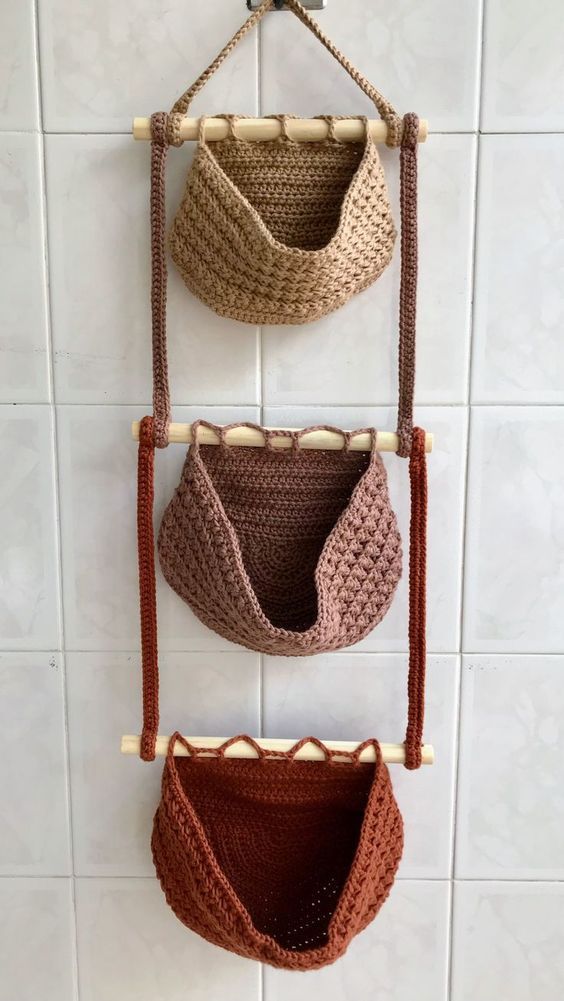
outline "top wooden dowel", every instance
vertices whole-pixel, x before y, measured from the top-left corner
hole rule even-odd
[[[342,450],[344,441],[342,432],[324,429],[309,430],[300,438],[300,448],[308,450]],[[229,426],[224,437],[230,446],[265,447],[265,436],[258,427],[241,425]],[[170,423],[168,438],[169,443],[192,444],[194,440],[192,425],[185,423]],[[378,431],[376,439],[376,450],[380,452],[396,452],[399,446],[399,441],[396,432]],[[289,449],[293,446],[291,438],[283,432],[291,429],[267,428],[273,434],[270,440],[271,447],[279,449]],[[204,445],[219,445],[221,439],[213,427],[200,426],[198,433],[198,441]],[[351,451],[369,451],[373,445],[369,432],[353,435],[350,444]],[[140,434],[140,421],[133,421],[131,427],[133,439],[138,441]],[[433,448],[433,434],[428,432],[425,439],[425,452],[430,453]]]
[[[238,137],[250,141],[271,141],[282,135],[282,125],[277,119],[261,118],[241,118],[236,122],[235,132]],[[287,119],[288,137],[299,142],[313,142],[325,140],[329,133],[329,124],[322,119]],[[344,142],[362,141],[364,134],[364,121],[358,118],[349,118],[335,121],[335,134],[338,139]],[[205,120],[205,138],[209,141],[218,141],[228,137],[231,128],[227,119],[210,117]],[[185,117],[180,128],[180,137],[184,140],[198,140],[200,118]],[[151,140],[150,117],[136,117],[133,121],[132,135],[138,140]],[[377,119],[369,121],[371,136],[375,142],[385,143],[387,135],[387,127],[385,122]],[[420,118],[418,142],[424,142],[428,134],[428,121]]]

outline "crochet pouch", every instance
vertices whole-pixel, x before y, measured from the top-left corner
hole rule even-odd
[[[390,892],[403,849],[403,826],[386,765],[382,761],[378,743],[371,739],[350,755],[350,762],[336,761],[320,741],[315,741],[326,753],[325,761],[294,760],[303,740],[275,761],[249,737],[242,738],[254,746],[257,759],[228,759],[223,755],[230,741],[209,758],[177,734],[172,735],[162,780],[162,794],[154,822],[152,845],[155,867],[169,905],[184,924],[212,943],[244,956],[286,969],[309,970],[328,965],[344,953],[351,940],[374,918]],[[361,749],[373,743],[376,755],[376,764],[359,763]],[[189,757],[173,757],[174,747],[182,743]]]
[[[329,137],[321,142],[294,143],[287,134],[287,116],[275,116],[282,122],[282,136],[275,141],[249,142],[238,137],[236,116],[224,116],[230,124],[228,139],[207,143],[204,117],[200,121],[200,138],[187,179],[183,200],[174,219],[169,239],[172,258],[189,290],[219,314],[254,324],[301,324],[319,318],[344,304],[350,297],[375,282],[390,261],[396,236],[382,164],[367,125],[363,142],[340,142],[335,136],[334,119],[329,118]],[[169,115],[158,113],[152,117],[153,146],[163,164],[153,172],[154,184],[164,184],[164,160],[168,146],[181,146],[180,125],[194,98],[243,37],[273,5],[265,0],[188,90],[175,103]],[[405,126],[388,101],[355,69],[320,29],[297,0],[288,0],[288,6],[341,64],[375,106],[388,128],[388,146],[400,146]],[[154,217],[164,242],[164,212]]]
[[[212,427],[220,439],[220,446],[199,445],[201,422],[193,424],[194,445],[189,449],[179,486],[165,512],[158,537],[160,564],[167,581],[203,622],[225,638],[266,654],[307,655],[347,646],[363,638],[381,620],[391,603],[401,572],[401,541],[389,498],[385,468],[376,447],[377,432],[371,431],[373,442],[371,452],[352,451],[349,446],[355,435],[344,435],[342,451],[313,451],[300,447],[300,439],[309,431],[287,432],[292,448],[272,448],[269,432],[259,427],[265,438],[265,447],[234,447],[226,444],[227,428]]]

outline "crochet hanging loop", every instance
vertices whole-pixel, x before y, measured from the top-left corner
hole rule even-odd
[[[422,763],[422,740],[424,720],[426,660],[426,539],[427,517],[427,474],[425,450],[425,432],[419,427],[413,429],[409,467],[411,500],[409,574],[409,662],[408,685],[408,720],[405,743],[406,751],[405,767],[411,770],[419,768]]]
[[[140,753],[143,760],[154,760],[159,722],[159,687],[155,558],[153,520],[154,490],[154,419],[148,416],[141,421],[138,460],[137,527],[142,659],[143,724]]]

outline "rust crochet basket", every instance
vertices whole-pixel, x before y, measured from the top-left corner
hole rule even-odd
[[[227,760],[221,747],[215,758],[203,757],[177,733],[171,739],[162,782],[162,794],[154,823],[152,846],[156,870],[170,907],[183,923],[209,941],[238,954],[285,969],[306,970],[328,965],[344,953],[352,938],[372,920],[388,896],[402,854],[403,825],[386,766],[382,762],[378,742],[370,741],[376,749],[376,764],[359,764],[360,746],[349,763],[334,762],[326,748],[326,762],[293,761],[302,740],[276,763],[249,738],[257,753],[257,760]],[[180,741],[190,751],[191,757],[173,757],[174,745]]]

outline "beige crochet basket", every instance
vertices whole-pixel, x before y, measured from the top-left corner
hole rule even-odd
[[[187,178],[184,195],[169,234],[170,254],[189,290],[220,315],[255,324],[302,324],[319,318],[343,305],[351,296],[374,283],[391,260],[396,235],[383,168],[365,118],[366,131],[363,143],[340,142],[335,136],[334,119],[329,119],[330,131],[326,141],[302,143],[292,141],[287,132],[287,116],[277,116],[283,125],[282,137],[272,142],[250,142],[237,137],[235,116],[225,116],[231,125],[228,139],[208,144],[205,139],[205,118],[201,119],[199,144]]]
[[[274,115],[282,124],[281,136],[273,141],[249,142],[237,133],[238,116],[223,115],[230,125],[228,138],[208,144],[205,133],[205,117],[200,118],[199,143],[187,177],[184,195],[170,231],[169,244],[172,258],[189,290],[220,315],[254,324],[301,324],[318,319],[343,305],[350,297],[371,285],[391,261],[396,235],[383,168],[366,119],[363,142],[341,142],[337,137],[334,117],[324,116],[329,125],[327,137],[321,142],[294,142],[287,131],[288,115]],[[182,145],[181,124],[195,97],[244,36],[258,23],[273,4],[265,0],[188,90],[176,101],[170,113],[153,115],[151,122],[153,143],[162,149]],[[289,0],[287,6],[330,52],[374,104],[387,129],[387,144],[398,148],[405,137],[404,120],[323,33],[297,0]],[[153,222],[164,238],[165,215],[154,202]],[[155,169],[154,179],[164,181],[164,163]]]

